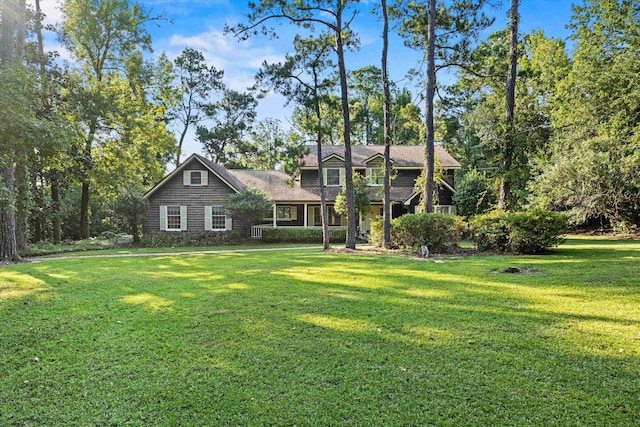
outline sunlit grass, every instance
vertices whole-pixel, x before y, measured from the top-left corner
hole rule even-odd
[[[0,425],[454,425],[636,425],[640,406],[640,262],[640,241],[570,240],[551,255],[514,257],[480,256],[419,260],[388,255],[323,253],[318,250],[87,259],[51,260],[0,268]],[[521,267],[523,274],[499,273],[507,266]]]

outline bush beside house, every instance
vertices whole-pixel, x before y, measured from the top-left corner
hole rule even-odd
[[[266,243],[279,243],[283,242],[294,243],[323,243],[322,228],[264,228],[262,231],[262,241]],[[331,243],[344,243],[346,240],[346,229],[329,229],[329,239]]]
[[[406,248],[418,251],[421,246],[427,246],[430,252],[446,252],[460,241],[466,224],[460,217],[453,215],[429,213],[425,214],[407,214],[391,220],[391,241],[396,247]],[[382,220],[371,222],[370,242],[379,247],[382,247]]]
[[[535,209],[527,212],[513,212],[495,211],[474,217],[470,222],[470,230],[473,239],[479,251],[492,251],[528,254],[541,254],[550,248],[559,244],[564,240],[563,235],[567,232],[568,222],[567,217],[561,214],[540,209]]]

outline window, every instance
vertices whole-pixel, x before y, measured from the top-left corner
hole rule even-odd
[[[225,210],[223,206],[204,206],[205,230],[213,231],[232,230],[232,218],[227,216]]]
[[[330,168],[328,169],[324,169],[325,186],[338,186],[342,185],[343,178],[344,174],[343,169],[337,168]]]
[[[329,206],[327,210],[328,210],[328,225],[331,226],[341,226],[342,224],[342,216],[336,212],[333,206]]]
[[[382,186],[384,183],[384,169],[382,168],[368,168],[367,171],[369,185],[374,186]]]
[[[327,206],[328,215],[328,219],[327,224],[330,226],[342,226],[342,216],[338,214],[335,210],[333,206]],[[321,208],[318,206],[314,206],[312,214],[313,214],[313,226],[322,226],[321,217]]]
[[[211,216],[212,222],[212,230],[224,230],[226,226],[226,215],[223,207],[216,206],[212,206],[212,212]]]
[[[202,176],[201,171],[190,171],[190,184],[193,185],[201,185],[202,183]]]
[[[293,221],[297,219],[297,208],[293,206],[277,206],[277,220],[288,221]]]
[[[166,206],[166,230],[181,230],[181,206]]]
[[[183,184],[186,186],[207,186],[208,176],[207,171],[203,170],[185,170],[183,173]]]

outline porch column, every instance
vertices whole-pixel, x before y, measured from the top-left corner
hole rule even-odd
[[[303,206],[304,206],[304,211],[303,215],[304,221],[304,228],[308,228],[308,204],[305,203]]]
[[[274,202],[273,209],[273,227],[276,228],[277,226],[277,206]]]

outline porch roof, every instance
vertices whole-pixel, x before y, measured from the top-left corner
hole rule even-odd
[[[288,186],[287,181],[290,177],[285,172],[274,170],[252,170],[236,169],[228,171],[237,179],[247,185],[256,187],[268,193],[273,200],[278,203],[303,203],[307,202],[314,203],[320,203],[320,189],[316,187],[302,188],[298,179]],[[414,188],[391,188],[391,201],[402,202],[412,195]],[[340,187],[325,187],[326,202],[333,203],[340,191]],[[368,190],[370,200],[375,201],[381,201],[382,187],[373,187]]]

